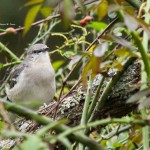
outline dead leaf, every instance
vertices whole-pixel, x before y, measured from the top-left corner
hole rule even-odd
[[[102,58],[97,57],[93,55],[92,55],[90,59],[83,69],[82,73],[82,77],[83,85],[85,88],[87,84],[87,77],[91,75],[92,80],[99,72],[100,74],[100,63],[102,60]]]

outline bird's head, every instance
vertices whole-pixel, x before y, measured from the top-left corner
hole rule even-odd
[[[46,52],[50,49],[49,48],[47,45],[43,44],[34,44],[36,45],[32,45],[29,49],[27,53],[27,55],[33,54],[37,54]]]
[[[36,45],[32,45],[29,49],[27,53],[27,60],[32,60],[33,61],[43,63],[41,62],[46,62],[50,61],[49,52],[48,54],[49,47],[47,45],[43,44],[34,44]]]

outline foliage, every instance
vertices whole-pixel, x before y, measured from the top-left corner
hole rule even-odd
[[[140,0],[136,1],[130,0],[93,0],[87,1],[73,0],[30,0],[25,3],[23,7],[30,7],[24,20],[24,28],[15,29],[11,27],[6,29],[1,29],[0,36],[7,34],[17,34],[18,31],[23,30],[23,36],[30,32],[30,28],[38,25],[38,32],[34,39],[30,44],[28,48],[32,45],[39,42],[47,43],[50,37],[55,37],[64,41],[49,53],[52,55],[58,53],[61,59],[52,64],[56,72],[57,86],[57,90],[56,97],[57,101],[61,101],[63,96],[69,93],[72,86],[76,84],[76,78],[79,78],[78,82],[82,79],[83,87],[87,91],[80,124],[72,128],[66,125],[68,120],[54,120],[41,116],[29,110],[12,104],[8,102],[0,103],[1,116],[0,127],[1,136],[4,138],[23,138],[20,143],[17,142],[14,149],[48,150],[53,145],[56,149],[58,141],[67,149],[78,149],[82,150],[87,149],[118,149],[122,150],[127,149],[150,149],[149,144],[149,138],[145,138],[149,135],[149,107],[150,102],[149,97],[150,74],[149,47],[148,43],[150,36],[150,19],[149,14],[150,6],[150,2],[145,0]],[[140,91],[133,95],[128,99],[127,103],[138,103],[140,113],[132,113],[119,119],[114,118],[110,118],[99,120],[94,120],[94,113],[99,110],[102,110],[112,88],[116,83],[125,69],[136,58],[141,64],[143,69],[140,73],[142,78],[140,85],[131,85],[132,86],[139,86]],[[42,125],[35,133],[24,133],[14,130],[14,126],[9,124],[9,120],[4,107],[11,111],[28,118],[28,119],[35,120]],[[0,42],[1,53],[5,54],[12,61],[4,63],[0,62],[0,69],[6,68],[12,66],[21,62],[25,54],[24,52],[21,57],[17,56],[3,44]],[[102,75],[95,93],[93,96],[92,90],[93,80],[98,74]],[[7,78],[0,87],[0,95],[1,99],[5,96],[4,89]],[[102,85],[108,76],[110,79],[105,88]],[[39,13],[43,18],[39,21],[34,21],[39,17]],[[115,73],[112,77],[109,72],[113,70]],[[55,28],[60,28],[58,32]],[[51,133],[55,130],[55,134]],[[103,89],[102,93],[99,92]],[[102,128],[97,128],[99,126]]]

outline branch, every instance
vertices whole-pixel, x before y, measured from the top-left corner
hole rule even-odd
[[[91,128],[99,126],[102,126],[114,123],[127,124],[135,125],[146,126],[150,126],[150,120],[143,120],[139,119],[127,118],[119,119],[121,118],[107,118],[109,119],[104,119],[92,122],[85,125],[75,126],[77,127],[72,128],[69,130],[62,132],[59,136],[62,138],[67,136],[73,133],[83,129],[88,128],[88,129]],[[131,126],[128,126],[128,128],[130,127],[131,129]]]
[[[11,51],[4,45],[0,42],[0,49],[3,51],[8,53],[10,57],[17,61],[21,61],[20,60],[14,53],[11,52],[13,51]]]
[[[6,109],[10,111],[26,118],[27,119],[35,120],[35,121],[41,125],[47,125],[53,123],[53,122],[50,118],[43,116],[42,116],[31,110],[17,105],[18,104],[8,102],[6,101],[0,100],[1,104],[2,102],[5,108]],[[103,150],[103,148],[97,143],[93,140],[89,138],[86,136],[82,135],[79,133],[74,133],[69,136],[70,139],[75,140],[82,143],[83,144],[90,147],[91,148],[97,150],[101,150],[99,149]],[[54,129],[59,133],[63,132],[70,129],[68,126],[64,125],[58,125],[60,126],[55,126]]]
[[[8,67],[13,65],[20,64],[22,62],[20,61],[13,61],[15,62],[11,62],[9,63],[3,64],[2,68]]]
[[[113,26],[118,20],[118,18],[115,18],[103,31],[100,35],[98,35],[96,39],[89,45],[85,51],[89,51],[89,50],[93,45],[97,43],[100,38]],[[72,74],[73,72],[81,62],[83,57],[82,56],[70,72],[65,79],[64,78],[63,84],[59,97],[60,102],[61,101],[65,98],[64,97],[60,100],[61,96],[62,96],[62,92],[65,86],[67,81]]]
[[[47,22],[53,19],[58,18],[62,15],[60,14],[56,14],[58,15],[48,17],[44,19],[38,21],[31,24],[31,26],[35,26],[45,22]],[[85,1],[84,5],[87,5],[97,1],[99,0],[90,0],[86,2]],[[16,33],[20,31],[24,30],[24,27],[20,27],[18,28],[17,28],[13,31]],[[0,36],[2,36],[7,34],[9,33],[5,31],[1,33],[0,32]],[[76,9],[80,8],[78,6],[77,5]]]
[[[60,14],[56,14],[58,15],[48,17],[44,19],[38,21],[31,24],[31,26],[35,26],[45,22],[47,22],[55,18],[59,18],[60,16]],[[14,32],[16,32],[16,33],[20,31],[24,30],[25,27],[18,27],[20,28],[16,28]],[[5,32],[0,33],[0,37],[1,36],[8,34],[9,33],[5,31]]]

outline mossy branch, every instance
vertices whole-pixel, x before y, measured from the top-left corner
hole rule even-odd
[[[53,122],[50,118],[43,116],[42,116],[31,110],[20,106],[14,103],[11,103],[6,101],[0,100],[1,103],[3,103],[4,107],[8,110],[21,116],[25,117],[26,119],[30,119],[34,120],[38,123],[42,125],[47,125],[53,123]],[[69,136],[70,139],[75,140],[93,149],[98,150],[103,150],[104,148],[93,140],[86,136],[82,134],[78,133],[74,133]],[[65,125],[59,125],[61,126],[56,126],[53,128],[57,131],[56,132],[60,133],[70,129],[70,128]]]

